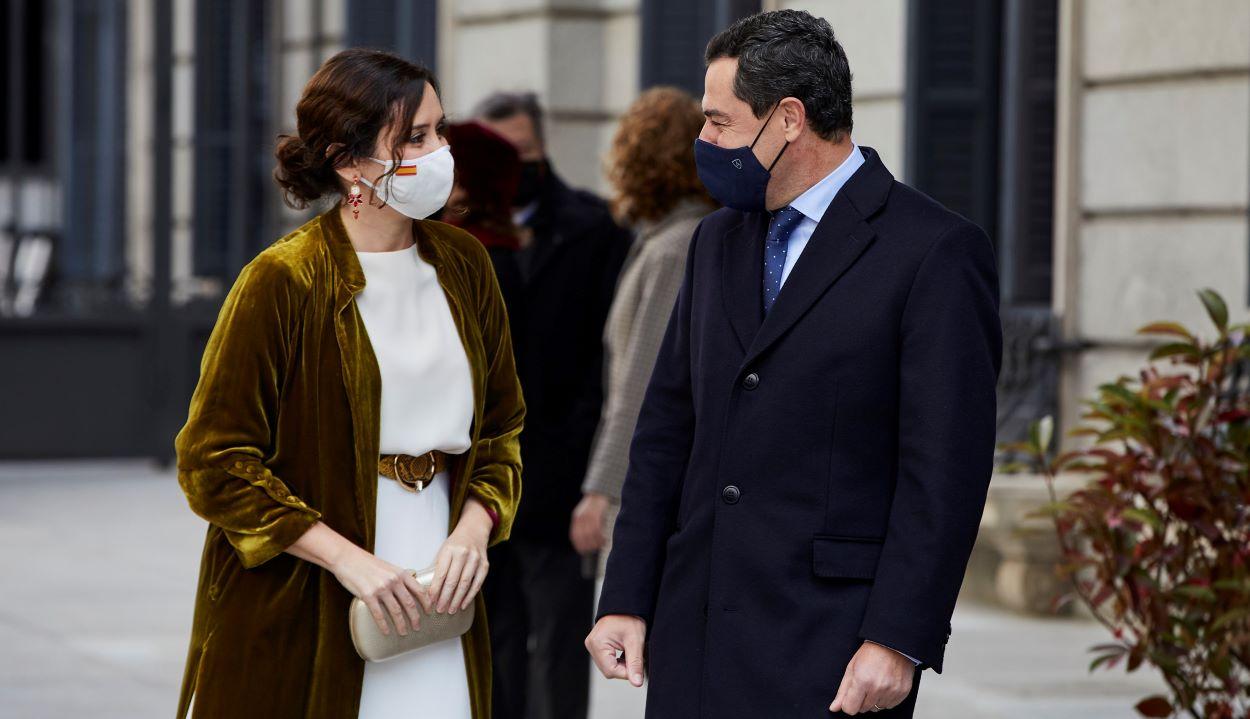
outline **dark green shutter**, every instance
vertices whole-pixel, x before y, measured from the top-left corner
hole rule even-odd
[[[659,85],[673,85],[688,91],[696,97],[702,97],[705,69],[703,58],[707,42],[717,33],[740,18],[760,11],[760,0],[643,0],[641,7],[641,85],[643,89]]]
[[[270,62],[274,61],[270,40],[269,4],[247,0],[198,0],[196,7],[196,28],[194,162],[191,173],[194,185],[194,227],[193,258],[195,275],[230,277],[272,238],[266,238],[268,204],[274,192],[271,177],[274,141],[270,124]]]
[[[1017,0],[1007,5],[1003,118],[1002,197],[999,234],[1004,299],[1009,303],[1049,306],[1052,295],[1056,68],[1058,20],[1058,0]]]
[[[350,0],[347,5],[347,44],[351,47],[364,47],[388,50],[435,71],[437,61],[436,34],[437,26],[437,0]]]
[[[907,104],[907,177],[910,183],[993,234],[997,224],[997,180],[999,100],[1000,3],[995,0],[912,0],[909,9],[909,56]]]

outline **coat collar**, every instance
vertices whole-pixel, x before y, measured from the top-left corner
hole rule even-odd
[[[695,198],[686,198],[679,201],[674,207],[661,217],[654,220],[647,220],[639,222],[636,227],[636,244],[643,244],[680,222],[705,216],[714,210],[714,206],[703,200]]]
[[[751,362],[771,346],[803,316],[834,282],[843,275],[875,240],[875,234],[867,221],[885,202],[894,179],[874,149],[861,146],[865,162],[844,185],[826,211],[767,317],[763,315],[761,293],[763,265],[763,241],[769,222],[768,213],[745,213],[741,225],[729,230],[722,272],[722,292],[730,322],[746,354],[744,364]]]
[[[335,203],[329,210],[321,214],[319,220],[325,244],[337,271],[338,281],[336,288],[336,310],[341,311],[352,298],[365,287],[365,277],[361,266],[342,220],[339,203]]]
[[[338,283],[336,287],[336,310],[340,311],[366,286],[366,279],[355,250],[344,226],[338,202],[331,208],[322,214],[319,219],[325,244],[338,275]],[[431,233],[425,230],[425,221],[412,221],[412,231],[421,257],[432,265],[440,273],[443,266],[443,254],[438,243]]]

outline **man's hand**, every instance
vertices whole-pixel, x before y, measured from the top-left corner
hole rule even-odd
[[[627,679],[634,687],[642,687],[645,669],[642,653],[645,640],[646,624],[640,617],[625,615],[606,615],[598,621],[585,641],[585,645],[597,667],[608,679]],[[617,652],[623,652],[623,656],[618,659]]]
[[[860,712],[873,713],[875,705],[881,709],[889,709],[901,703],[911,692],[916,664],[901,653],[866,640],[849,662],[836,696],[829,708],[831,712],[841,711],[852,716]]]
[[[577,552],[582,555],[592,554],[600,550],[606,542],[605,531],[605,516],[611,500],[606,495],[590,492],[585,494],[574,510],[572,516],[569,534],[570,540]]]

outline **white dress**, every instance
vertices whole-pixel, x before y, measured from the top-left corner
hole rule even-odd
[[[470,368],[445,296],[432,266],[419,257],[415,245],[403,250],[387,252],[356,252],[367,282],[356,302],[378,362],[381,378],[380,452],[418,455],[435,449],[455,455],[468,450],[474,401]],[[437,717],[441,719],[471,719],[467,674],[460,640],[443,641],[383,662],[366,662],[359,713],[360,719],[393,719],[399,717]],[[449,476],[441,471],[427,488],[415,494],[402,489],[394,480],[378,476],[375,555],[404,568],[421,569],[431,565],[449,530]]]

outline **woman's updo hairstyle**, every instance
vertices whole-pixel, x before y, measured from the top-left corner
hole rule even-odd
[[[326,196],[343,192],[342,180],[335,171],[336,167],[372,156],[380,133],[394,122],[404,129],[392,139],[391,158],[398,165],[409,137],[408,130],[421,103],[427,81],[438,92],[438,81],[428,69],[390,53],[363,49],[349,49],[338,53],[326,61],[308,82],[296,107],[296,135],[279,135],[275,155],[278,162],[273,174],[289,207],[302,209]]]

